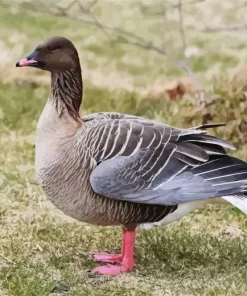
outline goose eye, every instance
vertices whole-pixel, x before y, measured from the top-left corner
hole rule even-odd
[[[49,52],[53,53],[54,52],[59,49],[61,48],[59,47],[53,47],[49,46],[48,48]]]

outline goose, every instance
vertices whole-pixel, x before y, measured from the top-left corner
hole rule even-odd
[[[35,163],[37,179],[49,200],[59,209],[74,219],[99,226],[121,226],[123,231],[122,253],[118,254],[97,253],[93,255],[94,260],[103,264],[96,267],[92,272],[104,275],[116,276],[122,273],[132,271],[134,266],[134,248],[137,225],[145,229],[145,225],[163,225],[179,219],[200,205],[222,197],[246,212],[247,163],[241,160],[227,155],[226,148],[235,149],[233,145],[225,140],[207,134],[207,129],[223,125],[221,124],[211,124],[188,128],[178,128],[137,116],[115,112],[104,112],[91,114],[81,117],[79,111],[82,102],[83,86],[80,62],[77,50],[71,41],[63,37],[55,36],[42,41],[31,54],[16,63],[16,67],[33,67],[50,72],[51,78],[51,88],[49,97],[37,124],[35,152]]]

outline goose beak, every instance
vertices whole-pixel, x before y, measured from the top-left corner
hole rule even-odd
[[[38,64],[38,53],[39,52],[35,51],[30,54],[30,55],[25,58],[21,60],[16,63],[16,67],[20,67],[29,66],[36,67]]]

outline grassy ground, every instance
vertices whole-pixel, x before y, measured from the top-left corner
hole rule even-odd
[[[246,217],[233,207],[222,208],[210,207],[202,211],[198,211],[165,228],[138,232],[136,248],[136,270],[132,273],[113,278],[94,276],[88,271],[97,265],[91,261],[90,254],[95,251],[120,252],[121,232],[118,228],[100,228],[82,224],[64,216],[48,202],[35,180],[34,163],[34,140],[36,123],[49,91],[48,86],[49,76],[45,73],[29,69],[14,69],[15,62],[34,47],[38,41],[47,36],[57,34],[69,36],[76,42],[80,50],[86,87],[82,113],[116,110],[145,116],[179,126],[200,125],[202,112],[195,109],[192,99],[188,98],[181,102],[157,101],[140,98],[140,91],[159,78],[174,77],[181,74],[171,63],[153,53],[130,47],[112,43],[101,33],[87,26],[61,18],[34,15],[15,7],[10,9],[4,0],[0,7],[0,55],[1,59],[0,88],[0,203],[0,295],[27,296],[40,296],[49,295],[56,286],[62,288],[62,283],[70,290],[62,295],[158,295],[197,295],[214,296],[247,295],[247,254]],[[244,36],[223,33],[203,34],[195,31],[195,24],[199,24],[200,19],[211,25],[217,24],[216,15],[208,20],[207,11],[217,11],[221,24],[229,24],[237,22],[245,12],[226,13],[234,8],[209,1],[197,7],[186,8],[186,19],[190,44],[201,46],[202,56],[192,58],[193,68],[202,83],[210,87],[219,69],[227,69],[223,74],[232,73],[247,59],[247,53],[244,49],[246,41]],[[109,18],[109,9],[114,12],[122,8],[125,22],[113,13],[109,22],[131,27],[131,20],[136,22],[140,34],[149,37],[153,30],[158,36],[162,36],[165,25],[169,23],[169,30],[175,30],[176,17],[168,13],[169,22],[163,16],[164,10],[159,1],[153,6],[147,0],[141,7],[129,0],[123,9],[120,2],[103,1],[105,5],[95,6],[95,12],[103,18]],[[231,128],[218,130],[214,132],[234,141],[240,148],[237,155],[244,159],[247,158],[245,146],[239,142],[239,135],[235,135],[238,123],[236,118],[245,116],[245,106],[241,94],[227,92],[225,85],[215,90],[218,100],[216,106],[212,107],[215,121],[222,121],[225,117]],[[171,34],[164,39],[170,47],[177,45],[170,44]],[[193,12],[194,18],[193,26],[189,18],[189,12]],[[147,23],[141,20],[141,15],[147,16]],[[149,25],[153,26],[152,31],[146,29]]]

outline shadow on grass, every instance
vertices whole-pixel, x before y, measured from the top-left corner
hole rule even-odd
[[[142,232],[138,241],[136,254],[137,260],[137,264],[139,271],[144,275],[157,273],[155,274],[162,276],[162,272],[167,273],[178,273],[182,276],[187,274],[188,270],[196,272],[196,270],[211,267],[217,269],[217,272],[229,270],[230,267],[247,267],[247,239],[245,236],[240,238],[235,238],[228,241],[224,241],[218,238],[203,233],[203,228],[201,234],[194,234],[188,230],[182,228],[172,229],[174,230],[162,229]]]

